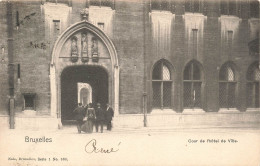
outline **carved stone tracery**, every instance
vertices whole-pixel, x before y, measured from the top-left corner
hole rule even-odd
[[[71,39],[71,60],[72,62],[76,62],[78,59],[78,50],[77,41],[77,37],[75,36],[74,35]]]
[[[87,62],[89,61],[88,52],[88,37],[86,32],[82,32],[84,33],[81,33],[81,58],[82,62]]]
[[[94,62],[98,62],[99,58],[98,45],[98,41],[96,37],[92,37],[92,46],[91,46],[92,60]]]

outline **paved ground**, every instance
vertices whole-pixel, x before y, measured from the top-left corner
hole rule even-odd
[[[6,166],[7,165],[69,165],[73,166],[82,165],[90,166],[95,165],[165,165],[174,165],[201,166],[205,165],[216,166],[222,165],[247,166],[259,166],[260,162],[260,128],[175,128],[171,127],[157,128],[115,128],[110,132],[105,130],[104,133],[78,134],[75,126],[64,126],[62,130],[52,131],[29,131],[7,130],[2,130],[0,134],[0,165]],[[35,141],[40,138],[46,141],[48,137],[53,142],[26,142],[26,136]],[[104,153],[100,152],[101,148],[111,151],[111,148],[118,152]],[[93,149],[93,143],[95,144],[96,152],[90,153]]]

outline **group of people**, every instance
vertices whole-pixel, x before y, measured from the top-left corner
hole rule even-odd
[[[112,127],[112,120],[114,116],[114,111],[110,105],[108,103],[105,110],[101,108],[101,104],[99,103],[98,102],[96,107],[95,109],[92,103],[90,103],[86,106],[83,106],[82,103],[79,103],[77,108],[73,111],[75,114],[75,118],[77,121],[77,125],[78,133],[82,133],[80,132],[83,131],[87,133],[92,133],[93,131],[93,126],[95,125],[96,132],[98,132],[100,126],[100,130],[102,134],[103,132],[103,126],[105,125],[107,126],[107,130],[111,131]]]

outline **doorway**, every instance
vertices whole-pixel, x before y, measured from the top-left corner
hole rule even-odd
[[[65,68],[62,72],[61,77],[61,120],[63,124],[67,121],[74,120],[74,115],[73,111],[77,106],[79,102],[85,105],[91,102],[95,105],[99,102],[103,107],[108,101],[108,75],[107,71],[103,68],[98,66],[89,66],[84,65],[80,66],[74,66]]]

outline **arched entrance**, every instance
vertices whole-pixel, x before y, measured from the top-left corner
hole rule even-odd
[[[73,110],[76,108],[79,101],[84,105],[88,104],[88,102],[92,102],[95,106],[96,103],[101,103],[101,106],[105,106],[108,101],[108,75],[106,71],[102,67],[94,66],[75,66],[71,67],[68,67],[63,70],[61,76],[61,118],[63,125],[66,120],[73,120],[74,118]],[[83,87],[83,85],[88,83],[89,87]],[[80,88],[80,95],[78,95],[78,88]],[[91,95],[92,101],[88,100]],[[92,93],[90,96],[90,88]]]
[[[59,36],[53,48],[51,64],[50,65],[50,78],[51,100],[51,115],[58,118],[60,126],[62,120],[71,119],[72,117],[71,111],[75,108],[78,102],[77,83],[87,83],[91,86],[92,92],[92,101],[104,103],[108,102],[114,109],[116,115],[118,115],[119,105],[119,67],[117,54],[114,46],[112,42],[104,32],[94,25],[86,21],[81,21],[71,26]],[[102,99],[99,90],[100,87],[102,91],[106,91]],[[70,97],[70,93],[72,93],[74,97]],[[66,101],[72,103],[67,105]],[[63,106],[64,102],[68,107]],[[71,40],[75,38],[76,36],[77,40]],[[84,47],[86,45],[89,47]]]
[[[82,103],[84,106],[89,104],[90,103],[94,102],[92,100],[92,88],[90,84],[81,82],[79,82],[77,83],[78,99],[78,103]]]

